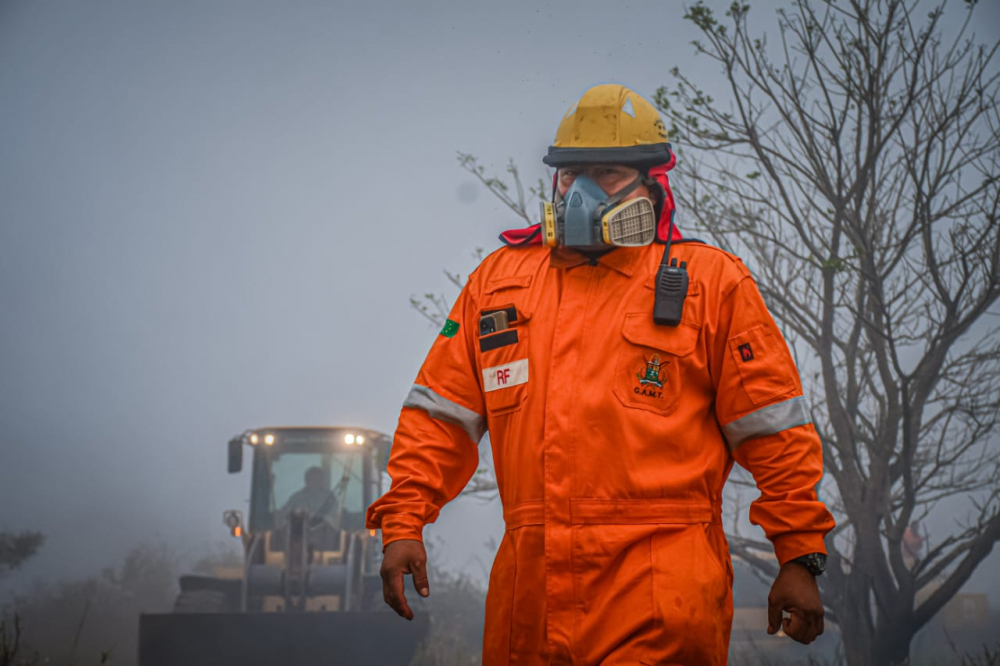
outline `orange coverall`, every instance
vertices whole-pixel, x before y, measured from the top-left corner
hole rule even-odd
[[[683,242],[672,245],[671,257],[687,262],[691,281],[679,327],[658,326],[653,323],[654,280],[663,252],[662,245],[616,249],[594,261],[563,248],[500,248],[473,273],[451,312],[449,323],[435,341],[404,404],[388,464],[393,486],[368,509],[368,527],[382,529],[384,545],[400,539],[421,539],[422,529],[461,491],[478,467],[477,441],[489,430],[506,530],[491,572],[486,608],[483,664],[726,664],[732,615],[732,566],[720,519],[722,490],[734,460],[751,471],[762,494],[750,508],[750,521],[763,527],[781,563],[807,553],[826,552],[822,538],[835,524],[814,490],[822,475],[821,451],[792,358],[751,277],[738,258],[702,243]],[[478,323],[483,312],[507,310],[511,328],[480,337]]]

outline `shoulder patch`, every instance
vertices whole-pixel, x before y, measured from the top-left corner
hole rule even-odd
[[[447,338],[453,338],[457,333],[460,327],[459,323],[451,319],[447,319],[444,326],[439,334]]]

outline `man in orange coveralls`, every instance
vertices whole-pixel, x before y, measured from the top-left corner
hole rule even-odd
[[[404,574],[412,574],[418,594],[429,595],[422,530],[462,490],[478,466],[477,443],[488,429],[507,529],[492,568],[486,605],[483,664],[726,664],[732,615],[732,566],[720,519],[722,489],[735,460],[753,474],[761,493],[750,509],[751,521],[763,527],[781,565],[769,597],[769,634],[780,630],[806,644],[823,631],[823,609],[815,579],[825,563],[824,536],[835,524],[814,490],[822,474],[821,446],[805,405],[794,362],[747,269],[737,257],[700,242],[681,240],[673,225],[673,199],[665,173],[675,162],[657,109],[637,94],[614,84],[589,89],[564,117],[544,162],[557,168],[552,204],[543,205],[542,224],[502,235],[507,246],[489,255],[469,278],[404,403],[388,464],[393,486],[367,512],[368,527],[382,529],[385,550],[382,571],[385,601],[403,617],[413,618],[404,595]]]

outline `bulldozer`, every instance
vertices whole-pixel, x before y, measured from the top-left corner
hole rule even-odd
[[[243,566],[221,568],[208,575],[182,575],[174,612],[140,616],[138,666],[223,666],[227,664],[301,666],[320,664],[408,664],[428,630],[427,617],[419,615],[410,623],[390,612],[381,599],[381,543],[377,532],[364,529],[366,507],[382,494],[391,437],[371,429],[342,427],[275,427],[247,430],[228,441],[228,473],[242,471],[245,450],[252,450],[250,501],[246,523],[240,510],[227,510],[222,517],[232,536],[242,540]]]

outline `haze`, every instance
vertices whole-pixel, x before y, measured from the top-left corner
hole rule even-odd
[[[469,273],[475,248],[495,249],[498,232],[521,223],[457,166],[456,151],[472,152],[498,174],[512,156],[532,182],[543,173],[540,161],[562,115],[587,86],[616,81],[650,97],[675,65],[702,77],[709,90],[722,84],[716,66],[694,55],[681,3],[315,2],[42,2],[0,1],[0,518],[0,529],[40,529],[49,539],[22,575],[48,578],[89,573],[117,559],[139,541],[161,540],[181,553],[201,553],[226,538],[221,511],[246,506],[247,477],[225,474],[225,441],[248,427],[291,424],[361,425],[389,432],[436,330],[408,306],[409,296],[430,291],[454,295],[441,269]],[[442,539],[441,562],[483,576],[492,555],[482,544],[503,534],[499,504],[462,500],[447,508],[429,534]],[[980,7],[982,39],[996,40],[1000,8]],[[771,26],[775,2],[753,4],[758,20]],[[952,2],[956,21],[964,8]]]

